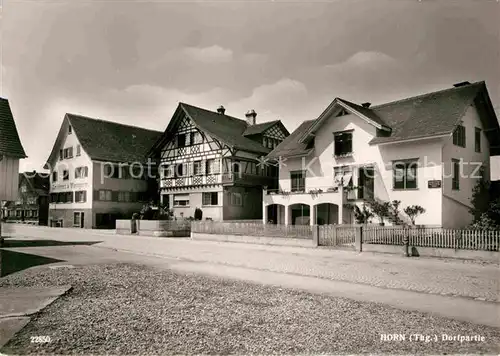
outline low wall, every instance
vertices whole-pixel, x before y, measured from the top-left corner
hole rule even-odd
[[[116,220],[116,234],[126,235],[130,235],[131,233],[131,220]]]
[[[409,252],[412,257],[435,257],[448,258],[465,259],[478,260],[492,262],[496,262],[500,261],[500,253],[495,251],[468,250],[464,249],[440,248],[423,247],[409,246]],[[405,251],[405,247],[402,245],[364,244],[362,246],[362,252],[374,252],[395,254],[404,255]]]
[[[189,221],[184,224],[169,220],[136,220],[137,228],[137,234],[144,236],[169,237],[190,237],[190,225]],[[131,220],[116,220],[116,234],[129,235],[131,234]]]
[[[224,242],[247,243],[283,246],[308,247],[313,247],[313,242],[309,239],[280,238],[256,236],[233,235],[221,234],[214,234],[191,232],[191,238],[194,240],[217,241]]]

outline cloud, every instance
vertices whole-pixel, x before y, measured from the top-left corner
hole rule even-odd
[[[233,51],[229,49],[224,48],[217,45],[213,45],[215,46],[200,48],[192,47],[183,49],[182,54],[189,59],[195,61],[207,64],[212,64],[227,63],[233,61]]]

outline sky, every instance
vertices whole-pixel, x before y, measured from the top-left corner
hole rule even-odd
[[[291,133],[301,122],[316,118],[336,96],[358,103],[369,102],[376,104],[449,87],[456,82],[485,80],[494,106],[500,108],[500,3],[496,0],[408,0],[252,1],[70,0],[3,0],[0,23],[1,65],[0,96],[9,99],[21,139],[29,158],[21,160],[21,170],[40,170],[48,157],[65,114],[69,112],[164,131],[179,101],[213,110],[223,104],[226,114],[242,118],[249,109],[257,111],[257,122],[281,119]]]

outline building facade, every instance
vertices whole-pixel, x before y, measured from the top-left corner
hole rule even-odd
[[[159,186],[162,204],[173,210],[175,216],[193,217],[196,208],[202,209],[204,219],[220,220],[262,219],[262,190],[264,186],[272,187],[277,186],[278,177],[276,168],[262,164],[262,158],[286,138],[290,134],[279,120],[257,124],[255,111],[248,111],[245,121],[226,115],[223,106],[214,112],[186,104],[180,103],[163,135],[150,151],[150,157],[159,164]]]
[[[17,201],[19,184],[19,160],[27,157],[20,140],[8,99],[0,98],[0,201]]]
[[[48,175],[36,171],[19,173],[19,188],[18,199],[7,203],[4,209],[4,219],[10,222],[24,223],[47,226],[48,224],[49,197],[50,183]]]
[[[420,205],[427,211],[417,219],[417,224],[434,225],[453,228],[464,227],[471,223],[472,217],[469,211],[473,188],[478,180],[480,166],[484,169],[488,178],[490,157],[499,154],[500,142],[500,129],[484,82],[471,84],[465,81],[449,89],[372,107],[367,103],[359,105],[337,98],[316,120],[306,121],[267,157],[279,163],[279,189],[264,191],[263,220],[286,224],[345,224],[354,223],[353,204],[359,207],[366,201],[401,201],[401,212],[406,206]],[[402,221],[408,222],[408,218],[401,214]]]
[[[104,228],[113,228],[117,218],[130,218],[133,213],[140,211],[144,203],[149,200],[149,181],[154,179],[155,173],[147,166],[146,154],[148,150],[159,137],[161,132],[70,114],[66,114],[51,153],[45,166],[50,172],[50,190],[49,225],[55,227]]]

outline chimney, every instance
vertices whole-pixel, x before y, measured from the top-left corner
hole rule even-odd
[[[371,104],[370,102],[366,102],[361,104],[362,106],[363,107],[368,108],[372,105]]]
[[[472,84],[468,81],[465,81],[463,82],[458,83],[452,85],[457,88],[460,87],[466,86]]]
[[[249,110],[246,114],[245,113],[246,119],[248,126],[251,126],[256,124],[256,119],[257,113],[252,109],[253,110]]]
[[[226,114],[225,113],[225,109],[224,106],[220,105],[222,106],[220,106],[217,108],[217,112],[222,115]]]

